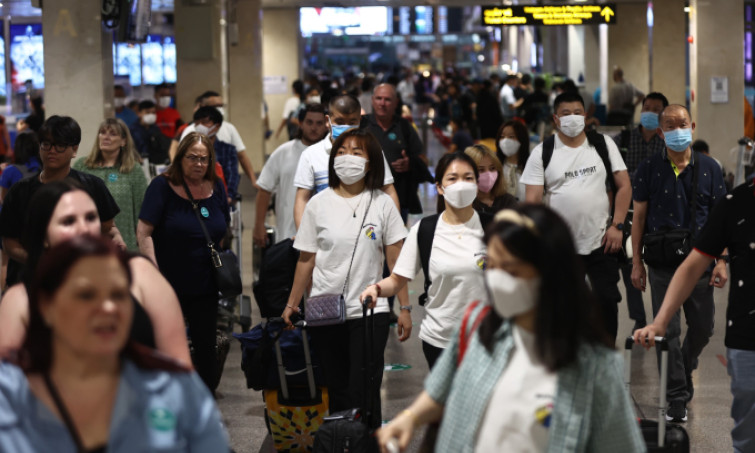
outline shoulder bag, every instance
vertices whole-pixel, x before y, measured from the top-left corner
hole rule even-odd
[[[307,298],[305,302],[305,320],[308,326],[316,327],[341,324],[345,322],[346,318],[345,296],[347,289],[350,272],[361,233],[364,224],[371,205],[373,194],[371,190],[370,200],[365,211],[356,239],[351,259],[344,284],[341,294],[331,294],[323,295]]]
[[[207,245],[210,251],[213,273],[219,292],[223,298],[234,298],[241,294],[243,289],[239,266],[237,258],[230,250],[222,251],[216,250],[215,245],[211,238],[204,222],[200,216],[198,202],[195,201],[185,181],[184,182],[184,188],[191,203],[195,214],[198,220],[207,241]]]

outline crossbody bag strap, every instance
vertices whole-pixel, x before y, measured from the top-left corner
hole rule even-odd
[[[44,373],[43,378],[48,391],[49,392],[58,411],[76,446],[78,453],[85,453],[86,449],[84,448],[83,443],[68,411],[50,377],[48,373]]]
[[[690,227],[691,232],[693,239],[696,235],[696,223],[697,199],[696,200],[698,186],[697,188],[700,170],[700,154],[697,152],[693,152],[694,166],[692,180],[692,191],[690,201],[690,214],[691,212]]]
[[[184,188],[193,208],[193,210],[202,229],[204,235],[207,241],[207,245],[210,250],[211,256],[216,267],[220,267],[219,264],[218,254],[215,248],[215,245],[211,238],[206,226],[200,215],[198,203],[194,199],[187,184],[185,180],[183,183]]]
[[[346,291],[350,275],[350,271],[352,267],[355,254],[361,233],[365,223],[371,204],[373,197],[374,192],[370,189],[370,200],[365,211],[355,242],[349,266],[343,288],[342,293],[345,299],[346,295]]]

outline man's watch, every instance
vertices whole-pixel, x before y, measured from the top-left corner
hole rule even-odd
[[[624,228],[624,223],[622,223],[612,222],[611,225],[612,226],[616,227],[618,230],[623,232]]]
[[[411,313],[412,311],[412,305],[407,305],[405,306],[400,306],[400,310],[405,310]]]

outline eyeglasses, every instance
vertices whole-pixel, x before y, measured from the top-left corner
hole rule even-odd
[[[198,163],[202,165],[208,165],[210,159],[209,156],[186,155],[185,155],[185,158],[191,161],[192,164],[196,164]]]
[[[60,153],[64,152],[67,148],[75,145],[67,144],[59,144],[53,143],[46,141],[42,141],[40,144],[40,149],[44,151],[49,151],[54,147],[55,151],[59,152]]]

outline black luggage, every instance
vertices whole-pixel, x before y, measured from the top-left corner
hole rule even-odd
[[[368,305],[373,300],[367,297],[362,304],[365,336],[363,344],[363,355],[366,359],[367,366],[362,368],[365,388],[364,395],[365,400],[361,409],[357,408],[338,412],[324,418],[324,422],[315,436],[314,453],[377,453],[379,449],[371,429],[374,412],[371,406],[374,383],[373,375],[369,372],[374,366],[373,346],[374,342],[374,309],[370,309],[370,316],[368,317]]]
[[[668,369],[668,344],[665,338],[655,337],[656,345],[661,351],[661,368],[658,415],[658,421],[645,419],[641,411],[639,420],[641,431],[649,453],[689,453],[690,449],[689,436],[683,427],[674,424],[668,425],[666,419],[666,393]],[[635,341],[630,335],[625,342],[625,382],[631,396],[631,352]]]
[[[261,258],[261,264],[258,279],[253,286],[253,290],[262,318],[280,317],[285,308],[293,285],[294,276],[299,253],[293,246],[293,241],[289,238],[268,247]]]

